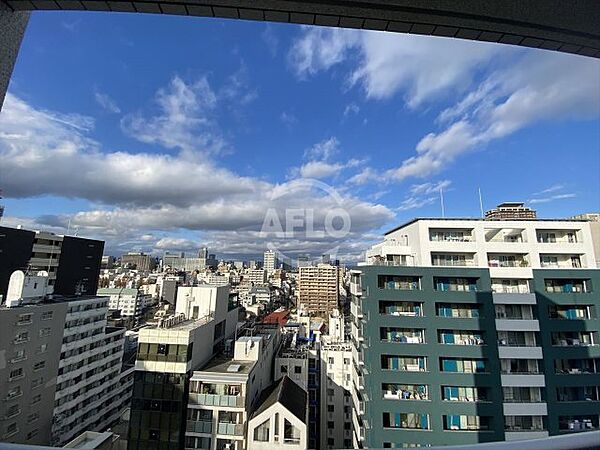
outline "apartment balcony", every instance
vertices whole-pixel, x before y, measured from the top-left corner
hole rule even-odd
[[[521,228],[489,228],[485,230],[485,239],[486,243],[501,244],[517,244],[527,242],[525,230]]]
[[[586,266],[582,262],[582,255],[576,254],[540,254],[540,266],[545,269],[566,269],[581,268]]]
[[[392,328],[386,327],[388,328],[380,328],[380,336],[381,342],[390,343],[417,344],[421,344],[425,343],[424,330],[418,329]]]
[[[217,425],[217,434],[223,435],[234,436],[244,436],[244,424],[239,424],[223,422],[219,422]]]
[[[211,406],[234,407],[241,408],[245,406],[245,397],[240,395],[229,395],[207,394],[203,394],[189,393],[189,403],[206,406]]]
[[[474,267],[478,265],[475,258],[475,253],[437,253],[431,252],[431,262],[432,266],[453,267]]]
[[[188,420],[186,424],[186,432],[197,433],[211,434],[213,426],[212,421],[196,421]]]
[[[545,387],[545,375],[541,374],[524,374],[512,373],[508,374],[504,373],[501,373],[501,385],[504,387],[520,387],[524,386],[537,387]]]
[[[381,315],[385,315],[403,317],[422,317],[423,315],[422,303],[413,302],[391,301],[379,301],[379,312]]]
[[[488,267],[493,268],[525,268],[530,267],[529,260],[525,254],[488,254]]]
[[[430,242],[452,242],[457,243],[474,242],[473,229],[465,228],[467,229],[435,229],[433,228],[429,230],[429,238]]]
[[[597,345],[597,343],[593,332],[558,332],[556,333],[552,333],[552,345],[559,347],[586,347],[590,346]]]
[[[567,230],[545,230],[537,229],[536,232],[536,238],[538,243],[543,244],[575,244],[580,243],[580,238],[577,236],[580,234],[580,230],[571,229]]]

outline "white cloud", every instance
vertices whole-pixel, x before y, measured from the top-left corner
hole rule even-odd
[[[383,178],[392,181],[401,181],[410,177],[427,177],[444,170],[463,154],[484,148],[490,142],[507,136],[534,123],[546,120],[587,119],[600,116],[600,63],[597,59],[537,50],[519,50],[502,45],[453,39],[364,31],[306,28],[290,49],[290,60],[297,75],[303,77],[327,70],[343,62],[349,84],[360,85],[368,99],[386,99],[401,93],[409,109],[458,96],[459,100],[438,115],[437,122],[442,129],[425,135],[417,145],[415,155],[405,159],[396,167],[385,172]],[[350,182],[360,184],[382,178],[374,175],[373,170],[366,168],[362,172],[351,178]],[[500,57],[505,61],[504,68],[498,69]],[[484,80],[474,85],[479,78]]]
[[[336,29],[306,28],[290,49],[289,58],[295,72],[300,78],[326,70],[349,59],[353,53],[358,53],[359,57],[352,60],[355,65],[348,78],[349,84],[360,84],[367,98],[379,99],[388,98],[399,92],[403,92],[408,107],[414,108],[429,100],[441,97],[448,97],[448,91],[454,92],[464,90],[469,87],[475,71],[500,54],[510,52],[507,48],[492,44],[447,38],[410,35],[399,35],[392,33]]]
[[[451,180],[443,180],[436,182],[430,182],[419,184],[413,184],[409,190],[409,195],[405,197],[405,198],[397,209],[399,211],[405,211],[413,209],[417,209],[433,203],[440,198],[441,192],[443,190],[447,190],[451,184]]]
[[[273,25],[266,23],[265,28],[261,34],[261,38],[266,45],[272,57],[277,56],[279,45],[279,40],[273,28]]]
[[[326,178],[335,175],[339,174],[340,172],[345,166],[341,164],[335,163],[329,163],[322,161],[309,161],[309,162],[301,166],[299,172],[300,176],[307,178]]]
[[[546,197],[534,198],[527,201],[532,204],[546,203],[551,202],[557,200],[567,199],[576,197],[576,193],[566,193],[564,194],[558,194]]]
[[[340,141],[335,137],[333,136],[320,142],[305,151],[304,156],[305,158],[315,160],[322,160],[326,161],[339,152]]]
[[[355,103],[349,103],[345,108],[343,113],[344,117],[347,117],[351,115],[355,115],[359,113],[360,109],[360,107]]]
[[[280,185],[249,177],[242,177],[208,160],[182,150],[177,154],[151,153],[105,152],[99,143],[87,136],[86,130],[94,123],[83,117],[56,113],[37,109],[9,92],[0,119],[0,159],[2,163],[2,185],[7,198],[23,198],[48,195],[89,200],[93,205],[74,214],[53,214],[31,219],[25,226],[65,231],[70,220],[71,230],[80,229],[80,235],[107,239],[107,247],[121,251],[129,249],[149,249],[189,244],[182,241],[160,241],[167,233],[176,235],[184,230],[208,234],[220,233],[249,236],[261,230],[267,209],[273,208],[285,224],[285,211],[289,208],[312,211],[316,228],[323,226],[327,212],[338,207],[345,209],[352,219],[352,239],[359,240],[360,234],[376,229],[393,218],[393,213],[385,206],[363,201],[350,195],[340,194],[338,199],[324,192],[305,187],[295,179]],[[299,236],[296,240],[325,251],[332,246],[333,239],[326,236],[321,239]],[[319,152],[323,155],[330,154],[331,147],[324,145]],[[351,160],[345,164],[354,168],[361,161]],[[274,198],[274,193],[283,191],[291,194]],[[268,240],[256,238],[264,250]],[[181,111],[180,106],[172,106],[173,111]],[[227,251],[227,245],[223,245],[218,251]],[[344,245],[350,246],[349,237]]]
[[[290,128],[298,122],[297,118],[293,113],[284,111],[285,112],[282,112],[280,116],[280,120],[289,128]]]
[[[121,111],[115,100],[105,93],[95,92],[94,97],[97,103],[104,109],[108,112],[116,114],[120,113]]]
[[[471,151],[482,149],[491,141],[503,138],[519,130],[541,121],[575,119],[588,119],[600,116],[600,62],[594,59],[548,52],[528,52],[510,67],[493,73],[458,103],[455,109],[449,108],[439,115],[440,123],[450,122],[444,129],[435,133],[430,133],[420,140],[416,148],[416,155],[405,160],[396,168],[389,171],[387,175],[398,181],[411,177],[424,177],[437,173],[446,168],[460,156]]]
[[[224,150],[225,144],[211,116],[217,105],[217,96],[204,76],[193,82],[187,83],[176,75],[166,88],[158,89],[154,101],[158,108],[155,115],[146,118],[141,112],[129,114],[121,119],[121,127],[125,133],[142,142],[150,144],[157,144],[170,149],[178,149],[190,152],[207,154],[220,152]]]
[[[288,56],[288,60],[292,68],[298,77],[302,78],[330,68],[346,59],[348,50],[357,45],[360,39],[360,35],[354,30],[346,30],[335,28],[305,27],[302,37],[295,41],[290,50]]]

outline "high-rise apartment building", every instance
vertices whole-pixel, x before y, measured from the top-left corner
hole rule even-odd
[[[596,265],[589,223],[569,220],[502,220],[416,219],[387,233],[384,241],[367,252],[366,262],[351,274],[351,306],[355,367],[354,447],[391,447],[462,444],[502,440],[520,440],[599,428],[600,394],[597,381],[600,375],[600,297],[597,291],[600,281],[600,272]]]
[[[339,268],[328,264],[319,264],[316,266],[299,267],[298,284],[298,302],[310,313],[326,316],[335,309],[338,308],[339,288]]]
[[[264,251],[263,267],[269,276],[270,275],[274,272],[278,265],[277,257],[276,252],[272,250]]]
[[[48,294],[48,277],[46,271],[36,275],[27,275],[18,270],[11,277],[6,303],[0,307],[0,353],[9,356],[6,364],[0,366],[0,418],[0,439],[4,441],[32,444],[63,445],[86,430],[102,431],[115,422],[128,405],[131,392],[133,369],[124,370],[122,361],[125,329],[106,327],[108,298],[95,296],[61,296]]]
[[[6,296],[9,279],[12,273],[18,269],[32,274],[38,271],[48,271],[49,284],[54,294],[65,295],[74,295],[79,294],[94,295],[97,289],[100,267],[104,246],[104,242],[80,237],[56,235],[52,233],[4,227],[0,227],[0,296]]]
[[[530,208],[525,206],[523,202],[505,202],[498,205],[496,208],[486,211],[485,215],[485,219],[492,220],[512,220],[535,219],[537,216],[536,211]]]

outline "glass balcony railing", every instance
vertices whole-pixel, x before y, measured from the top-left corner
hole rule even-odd
[[[198,394],[190,393],[189,395],[190,403],[201,405],[210,406],[238,407],[243,407],[245,403],[245,398],[240,395],[236,396],[232,395],[203,394]]]

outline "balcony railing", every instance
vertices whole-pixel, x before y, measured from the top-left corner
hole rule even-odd
[[[242,424],[219,422],[217,425],[217,434],[227,435],[240,436],[244,435],[244,425]]]
[[[243,407],[245,403],[245,399],[244,396],[238,395],[239,396],[229,395],[205,394],[200,394],[190,393],[189,398],[191,403],[207,406],[241,407]]]
[[[186,426],[186,432],[203,433],[212,433],[212,422],[208,421],[196,421],[188,420]]]

